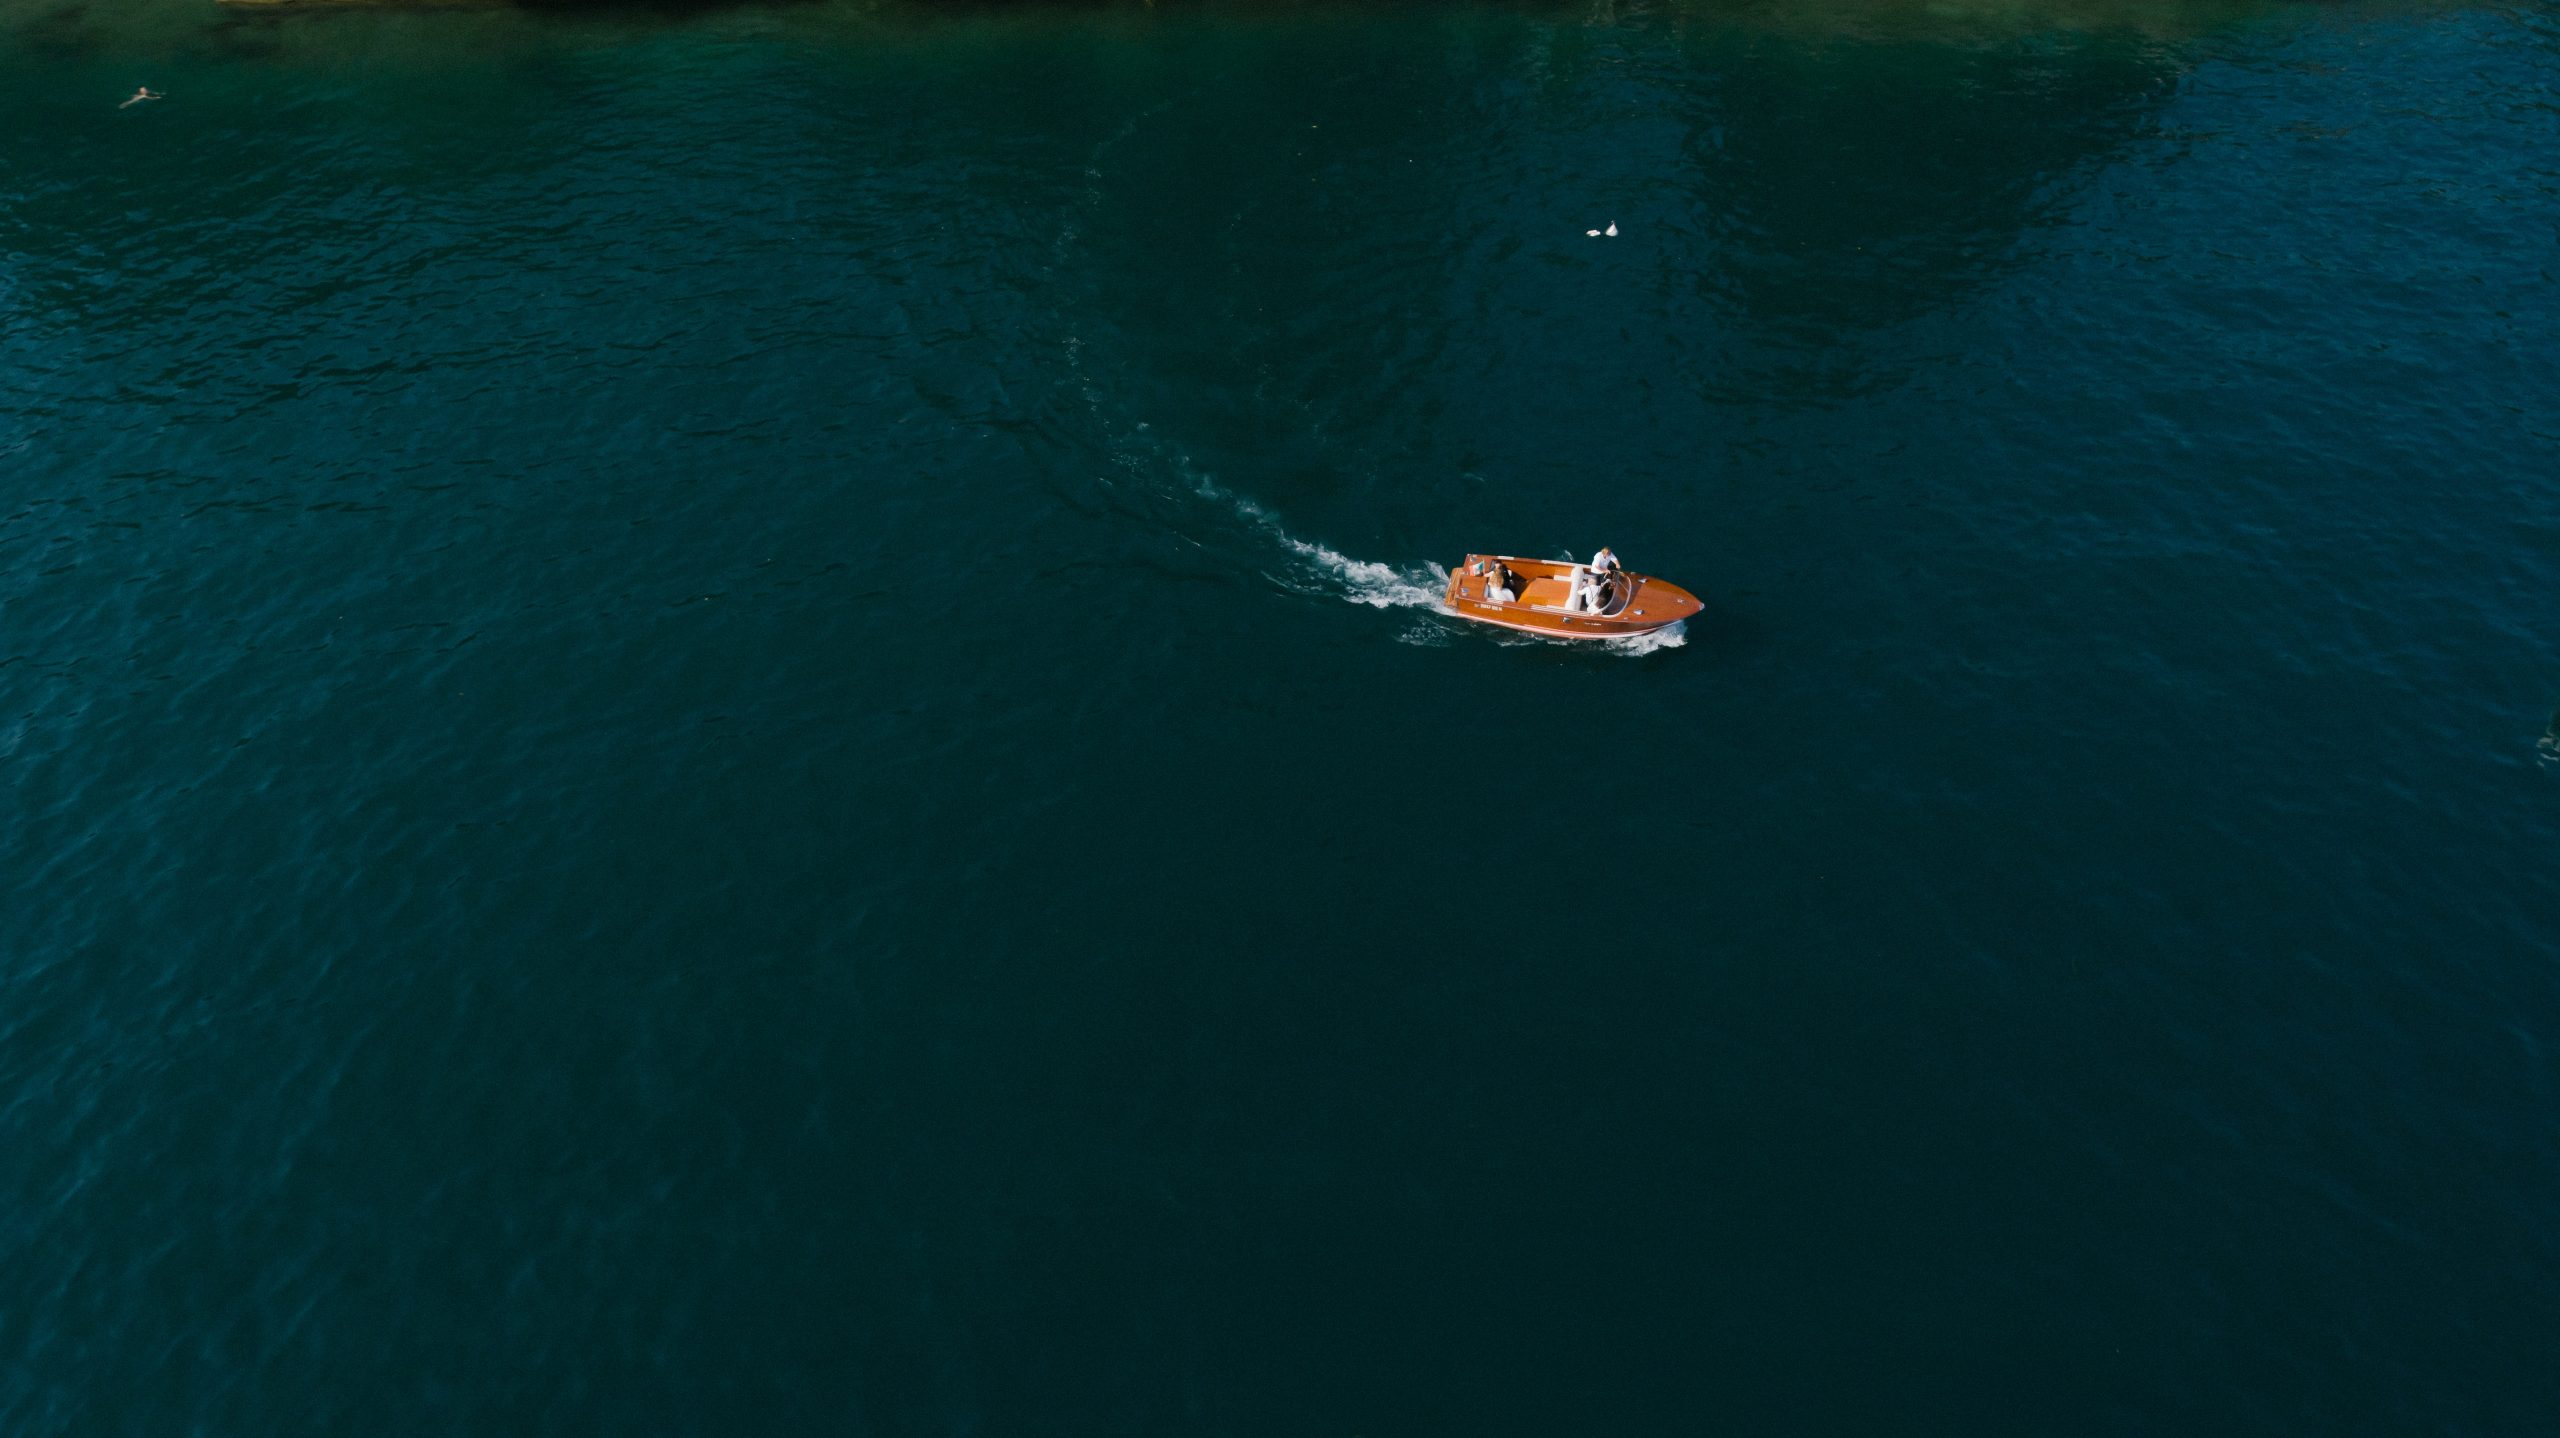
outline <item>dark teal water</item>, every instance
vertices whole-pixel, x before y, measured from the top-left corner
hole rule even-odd
[[[2560,1388],[2560,22],[2546,9],[1499,8],[231,14],[184,4],[114,14],[15,4],[0,18],[0,1427],[12,1434],[2550,1433]],[[1609,545],[1709,600],[1679,643],[1624,654],[1489,641],[1429,611],[1434,562]]]

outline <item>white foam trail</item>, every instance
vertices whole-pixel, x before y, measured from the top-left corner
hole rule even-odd
[[[1284,545],[1329,578],[1330,585],[1350,601],[1378,608],[1440,608],[1446,582],[1445,570],[1401,571],[1380,562],[1353,559],[1323,545],[1297,539],[1273,528]]]
[[[1207,477],[1193,475],[1199,494],[1227,505],[1283,548],[1304,562],[1299,573],[1274,575],[1279,582],[1302,593],[1328,594],[1375,608],[1415,608],[1440,609],[1448,572],[1437,565],[1401,570],[1385,563],[1349,557],[1325,545],[1297,538],[1259,504],[1228,492]]]
[[[1686,644],[1686,621],[1682,620],[1660,629],[1628,638],[1602,641],[1611,651],[1623,657],[1639,657],[1664,650],[1682,647]]]
[[[1071,335],[1065,339],[1067,369],[1078,377],[1087,408],[1109,439],[1105,447],[1115,461],[1135,474],[1147,473],[1149,458],[1169,462],[1201,496],[1225,506],[1302,562],[1299,573],[1273,575],[1274,580],[1302,593],[1330,595],[1378,609],[1408,608],[1441,611],[1449,573],[1439,565],[1402,570],[1380,562],[1355,559],[1325,545],[1299,539],[1258,503],[1229,492],[1191,464],[1188,456],[1148,434],[1148,423],[1135,423],[1135,444],[1124,443],[1107,416],[1097,386],[1083,373],[1083,340]],[[1101,148],[1117,143],[1138,121],[1133,120]],[[1062,246],[1074,243],[1073,225],[1059,240]],[[1087,170],[1098,180],[1098,169]]]

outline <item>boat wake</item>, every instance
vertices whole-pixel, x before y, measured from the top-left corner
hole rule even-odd
[[[1661,651],[1683,647],[1686,643],[1686,619],[1660,629],[1622,639],[1604,641],[1609,650],[1624,657],[1637,657]]]
[[[1413,570],[1400,570],[1381,562],[1353,559],[1321,544],[1298,539],[1272,526],[1277,538],[1302,561],[1306,573],[1317,577],[1324,589],[1350,601],[1376,608],[1423,608],[1441,612],[1447,580],[1447,570],[1435,565]]]
[[[1078,376],[1085,406],[1106,438],[1100,447],[1118,469],[1140,478],[1172,472],[1194,493],[1238,517],[1247,528],[1293,561],[1280,571],[1264,570],[1270,579],[1293,592],[1340,599],[1378,609],[1441,610],[1449,573],[1439,565],[1399,568],[1381,562],[1354,558],[1323,544],[1299,538],[1259,503],[1226,489],[1194,463],[1186,453],[1155,436],[1145,421],[1128,428],[1114,425],[1103,403],[1101,387],[1082,377],[1086,346],[1071,337],[1066,343],[1068,368]],[[1133,487],[1171,499],[1174,495],[1159,486],[1143,484]]]
[[[1381,562],[1353,558],[1323,544],[1302,539],[1289,532],[1268,510],[1251,500],[1235,495],[1203,476],[1195,484],[1201,495],[1227,506],[1297,561],[1289,570],[1270,574],[1271,579],[1296,592],[1333,597],[1375,608],[1416,608],[1440,611],[1448,577],[1446,569],[1436,565],[1402,569]]]

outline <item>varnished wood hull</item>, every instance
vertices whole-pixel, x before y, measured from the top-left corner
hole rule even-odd
[[[1684,589],[1653,577],[1620,570],[1614,582],[1626,587],[1602,613],[1566,607],[1577,566],[1560,562],[1471,553],[1452,574],[1443,598],[1447,611],[1463,619],[1569,641],[1623,639],[1654,632],[1692,617],[1703,609],[1703,603]],[[1508,568],[1518,579],[1517,597],[1509,603],[1487,599],[1488,579],[1476,570],[1495,563]]]

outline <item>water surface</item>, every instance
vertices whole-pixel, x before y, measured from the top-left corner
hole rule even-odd
[[[2553,1144],[2560,536],[2560,27],[2545,8],[1703,6],[655,11],[85,11],[0,8],[0,1181],[0,1420],[12,1433],[584,1433],[2539,1432],[2560,1399],[2560,1149]],[[1489,640],[1432,613],[1433,569],[1472,549],[1581,554],[1604,542],[1709,600],[1678,643],[1631,655]]]

